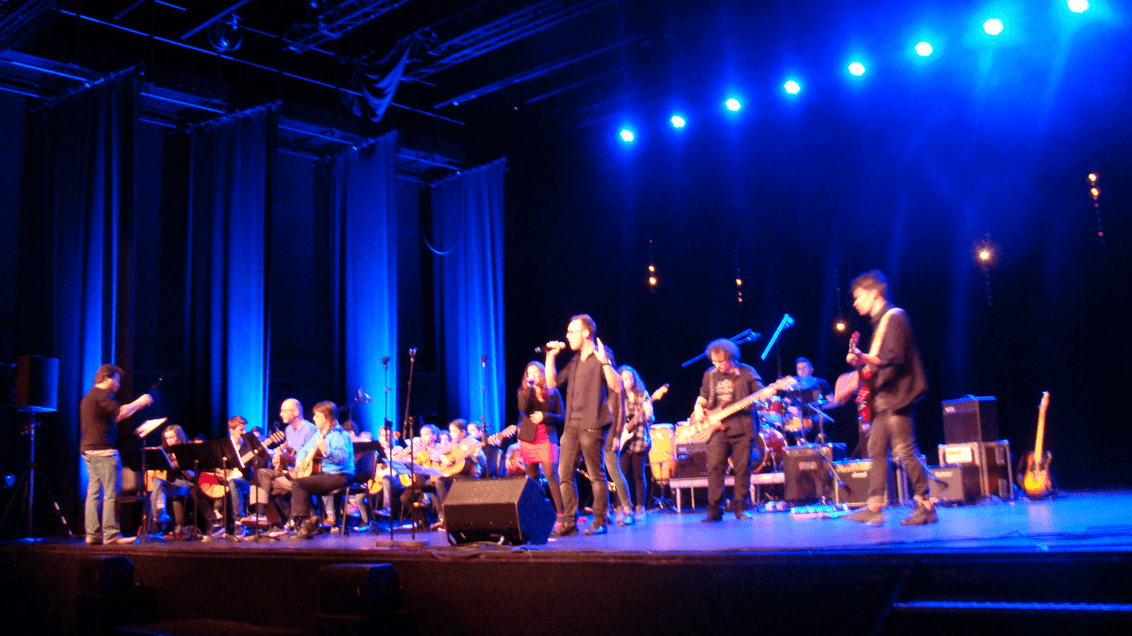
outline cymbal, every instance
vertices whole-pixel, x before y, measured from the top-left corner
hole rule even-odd
[[[799,377],[795,376],[794,378],[795,382],[793,383],[792,390],[799,391],[807,391],[815,389],[819,387],[818,379],[814,377]]]

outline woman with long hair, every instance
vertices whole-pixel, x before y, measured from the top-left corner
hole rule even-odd
[[[618,370],[623,382],[626,409],[625,422],[625,433],[621,442],[620,467],[629,487],[629,493],[635,502],[637,516],[642,515],[645,511],[647,491],[646,475],[644,471],[645,459],[651,447],[649,428],[654,420],[654,412],[651,398],[638,372],[632,366],[624,365]]]
[[[520,447],[519,452],[529,477],[538,483],[540,466],[545,477],[560,524],[563,518],[563,503],[557,475],[559,437],[565,422],[562,397],[557,389],[547,389],[545,367],[539,362],[531,360],[526,367],[523,380],[518,392],[518,408],[521,418],[518,438]]]

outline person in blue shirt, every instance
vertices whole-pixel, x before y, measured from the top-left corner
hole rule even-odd
[[[318,433],[296,453],[296,468],[313,459],[321,465],[318,473],[292,479],[292,513],[296,529],[295,539],[310,539],[318,530],[318,520],[312,513],[312,495],[324,495],[352,483],[355,475],[353,444],[348,431],[337,422],[338,411],[334,402],[324,401],[313,406],[313,419]]]

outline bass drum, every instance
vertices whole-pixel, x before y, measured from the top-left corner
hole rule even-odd
[[[774,428],[763,427],[753,441],[752,448],[752,473],[773,472],[784,460],[786,442],[784,434]]]
[[[652,444],[648,454],[649,463],[654,480],[658,483],[666,483],[675,476],[676,461],[675,454],[675,425],[670,423],[652,424],[649,428]]]

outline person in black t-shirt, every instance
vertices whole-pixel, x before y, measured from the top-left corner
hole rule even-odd
[[[85,505],[86,544],[91,545],[123,541],[117,509],[117,498],[121,490],[121,458],[117,448],[118,424],[154,401],[148,393],[125,405],[119,405],[114,394],[120,389],[122,369],[112,364],[103,364],[97,369],[93,386],[80,401],[80,419],[82,435],[80,447],[88,471],[88,487]]]

